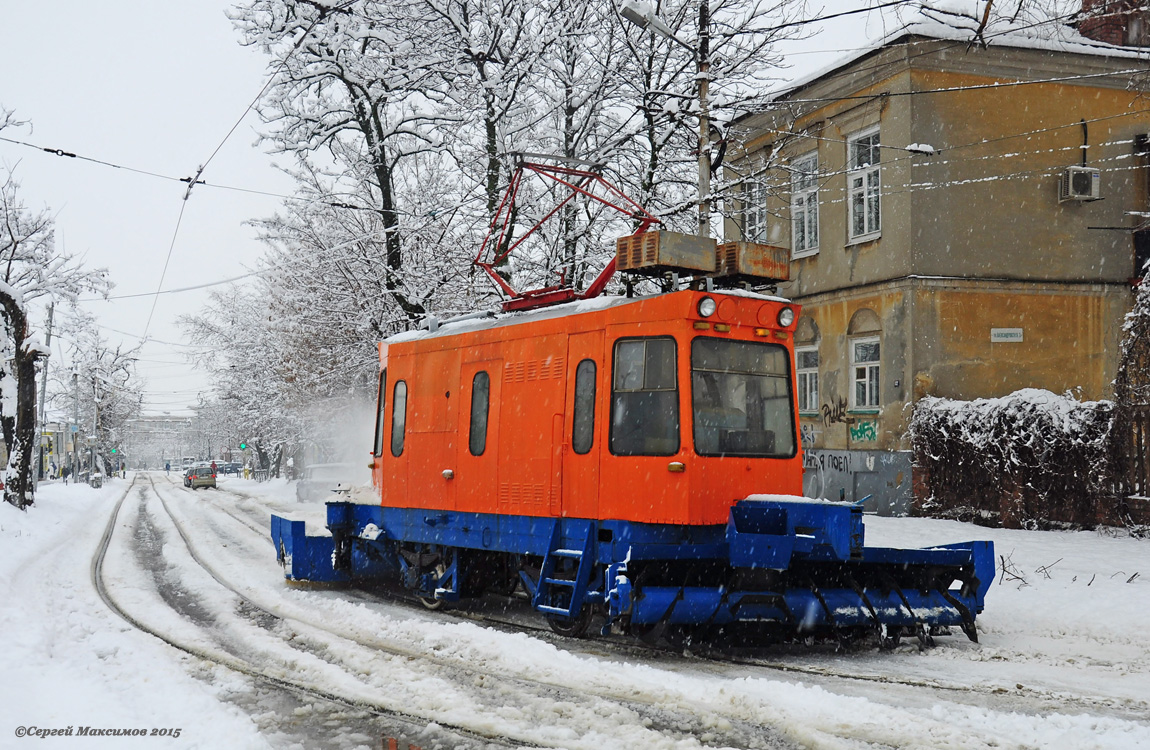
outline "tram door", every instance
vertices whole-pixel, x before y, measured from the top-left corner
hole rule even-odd
[[[608,370],[603,364],[603,331],[594,331],[569,335],[568,342],[565,405],[561,439],[563,455],[562,468],[562,515],[566,517],[597,518],[599,507],[599,445],[605,434],[604,426],[606,418],[600,402]]]
[[[497,476],[499,447],[499,410],[503,364],[501,360],[492,360],[462,363],[459,389],[461,393],[457,445],[457,465],[454,470],[456,508],[463,512],[491,512],[493,499],[498,496]]]

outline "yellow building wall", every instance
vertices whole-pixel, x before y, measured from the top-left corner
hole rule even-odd
[[[895,450],[900,448],[905,427],[903,411],[910,393],[906,376],[909,353],[908,319],[911,297],[905,288],[890,288],[876,293],[835,295],[832,299],[804,305],[802,315],[811,318],[818,330],[819,372],[819,408],[817,412],[800,412],[800,422],[805,448],[824,448],[842,450]],[[880,405],[878,409],[856,409],[851,406],[851,389],[853,385],[850,357],[850,340],[878,335],[880,342]],[[851,321],[861,310],[869,310],[877,316],[881,330],[862,332],[856,335],[848,333]],[[800,347],[810,343],[796,339],[795,346]]]
[[[1097,289],[1079,291],[1004,288],[969,290],[928,288],[915,291],[916,328],[923,334],[914,344],[916,396],[931,395],[964,399],[998,397],[1022,388],[1041,388],[1058,393],[1073,391],[1084,399],[1093,400],[1112,397],[1111,384],[1116,371],[1123,316],[1132,300],[1129,291]],[[992,342],[991,331],[996,328],[1022,328],[1022,342]]]
[[[1070,390],[1086,401],[1111,397],[1121,340],[1122,321],[1133,295],[1121,286],[1093,285],[1067,289],[1054,285],[913,279],[891,284],[870,293],[854,292],[823,296],[805,303],[801,314],[813,321],[818,332],[819,370],[819,410],[799,413],[805,448],[841,450],[908,450],[907,432],[913,400],[929,395],[965,400],[1002,396],[1023,388],[1042,388],[1059,394]],[[852,409],[850,393],[854,381],[850,360],[851,339],[877,335],[880,341],[880,406],[878,410]],[[881,331],[849,333],[851,321],[863,309],[876,314]],[[992,329],[1022,329],[1022,342],[992,342]],[[795,347],[811,344],[796,337]]]

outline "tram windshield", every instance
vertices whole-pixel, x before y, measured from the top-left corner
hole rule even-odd
[[[700,337],[693,340],[691,353],[694,442],[697,454],[708,456],[793,457],[796,451],[789,357],[785,347],[777,344]]]

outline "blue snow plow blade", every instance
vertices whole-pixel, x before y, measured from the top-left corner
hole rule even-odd
[[[328,503],[328,536],[306,536],[304,522],[272,516],[272,537],[287,580],[332,584],[384,581],[403,586],[428,602],[480,596],[486,588],[473,586],[478,576],[511,576],[511,588],[520,580],[536,610],[563,625],[595,612],[605,619],[604,632],[613,628],[640,634],[663,634],[669,625],[703,632],[735,626],[777,639],[819,637],[853,638],[864,632],[877,632],[883,641],[894,642],[904,633],[925,639],[939,629],[957,625],[971,640],[978,641],[975,623],[995,574],[993,544],[985,540],[917,549],[865,547],[862,506],[792,498],[748,498],[732,505],[726,526],[673,526],[615,521],[430,511],[336,502]]]
[[[334,550],[334,539],[330,536],[306,536],[306,522],[271,515],[271,536],[277,552],[277,560],[284,569],[286,579],[294,581],[307,581],[319,583],[345,583],[350,581],[350,576],[334,569],[332,561]]]

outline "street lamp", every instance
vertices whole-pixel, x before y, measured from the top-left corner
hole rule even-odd
[[[653,6],[642,0],[624,0],[619,9],[620,15],[626,20],[644,30],[648,29],[678,44],[691,52],[696,59],[696,78],[699,107],[698,184],[698,234],[707,237],[711,236],[710,217],[711,200],[710,193],[710,176],[711,172],[710,151],[711,136],[708,98],[709,88],[709,0],[700,0],[699,4],[697,45],[693,46],[679,39],[668,25],[656,15]]]

